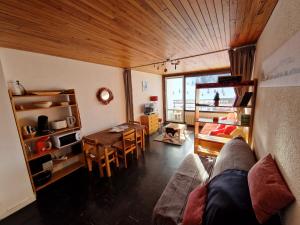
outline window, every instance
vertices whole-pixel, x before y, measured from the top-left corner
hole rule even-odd
[[[183,86],[184,88],[183,81],[183,77],[169,77],[171,78],[166,78],[165,82],[166,94],[166,121],[183,122],[184,120],[184,107]]]
[[[186,90],[185,103],[185,110],[189,110],[194,111],[195,109],[195,87],[196,83],[212,83],[217,82],[219,76],[224,76],[229,75],[231,74],[219,74],[217,75],[198,76],[196,77],[186,77],[185,90]],[[234,89],[235,88],[219,88],[217,89],[204,89],[201,93],[201,103],[205,104],[207,101],[207,103],[214,99],[215,93],[218,92],[223,105],[226,106],[230,106],[234,103],[236,96]]]

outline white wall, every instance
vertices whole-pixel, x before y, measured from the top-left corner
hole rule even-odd
[[[297,200],[285,211],[284,224],[291,225],[300,225],[300,180],[299,176],[300,172],[300,137],[299,133],[300,127],[300,87],[258,87],[254,129],[254,136],[255,150],[259,159],[269,153],[273,155],[285,179],[292,192]],[[254,69],[254,78],[262,79],[262,63],[273,53],[296,33],[300,31],[300,0],[280,0],[277,5],[264,30],[258,41]]]
[[[162,77],[163,76],[154,74],[137,71],[132,71],[132,81],[133,95],[134,117],[136,121],[140,121],[140,117],[143,113],[143,108],[144,104],[149,102],[150,100],[149,96],[158,96],[158,109],[159,117],[163,118],[163,103],[162,82]],[[142,91],[142,81],[147,81],[148,83],[148,88],[146,91]]]
[[[2,62],[4,74],[6,81],[13,80],[18,80],[24,85],[26,89],[69,89],[74,88],[76,92],[82,124],[82,130],[83,134],[87,134],[113,126],[122,123],[126,121],[125,103],[123,77],[123,69],[119,68],[90,63],[53,56],[11,49],[0,48],[0,58]],[[102,87],[106,87],[112,90],[115,99],[108,105],[102,105],[97,101],[96,94],[97,90]]]
[[[12,49],[0,48],[0,62],[2,63],[3,73],[0,69],[0,135],[1,139],[0,144],[0,179],[1,183],[0,188],[0,218],[7,216],[35,199],[30,183],[22,151],[7,92],[7,82],[11,80],[18,80],[24,85],[26,89],[68,89],[74,88],[76,92],[82,124],[82,134],[88,134],[100,130],[108,128],[126,121],[125,100],[123,78],[123,69],[119,68],[84,62],[58,57]],[[159,112],[162,117],[162,76],[134,71],[132,73],[133,90],[134,112],[135,118],[139,121],[139,116],[142,112],[141,107],[144,103],[149,101],[149,96],[154,95],[158,95],[159,101]],[[96,92],[101,87],[105,87],[110,88],[114,96],[114,100],[108,105],[101,105],[96,98]],[[142,92],[141,80],[147,80],[149,84],[149,88],[147,92]]]
[[[2,71],[1,60],[0,63],[0,220],[19,209],[35,200],[29,177],[27,171],[25,162],[18,134],[17,128],[15,124],[12,109],[9,100],[6,83]]]

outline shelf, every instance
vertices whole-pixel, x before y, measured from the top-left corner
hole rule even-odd
[[[76,153],[78,154],[71,152],[65,155],[66,157],[67,155],[67,159],[64,160],[52,159],[53,163],[53,167],[54,167],[62,163],[66,162],[66,161],[79,156],[83,157],[83,153],[82,152],[80,153]]]
[[[70,146],[80,143],[82,141],[76,141],[76,142],[66,145],[60,148],[55,148],[55,147],[51,149],[40,153],[34,154],[29,154],[27,155],[28,159],[28,161],[30,161],[41,157],[48,154],[54,153],[59,150],[62,149],[63,149]]]
[[[200,154],[201,156],[216,157],[219,155],[219,151],[217,150],[213,150],[206,148],[200,147],[202,146],[197,146],[197,149],[195,151],[196,154]]]
[[[46,135],[37,136],[28,138],[25,138],[23,139],[25,143],[26,142],[33,141],[39,139],[43,137],[46,137],[55,135],[70,131],[74,131],[80,129],[80,127],[75,127],[71,128],[66,128],[54,131],[53,132]]]
[[[245,81],[237,83],[238,82],[224,83],[208,83],[200,84],[196,84],[196,89],[205,88],[218,88],[235,87],[240,87],[253,86],[255,85],[255,81],[251,80],[249,81]]]
[[[39,158],[48,154],[54,153],[56,151],[60,149],[54,148],[51,149],[46,151],[40,152],[42,153],[30,154],[31,153],[27,154],[28,161],[31,161],[35,159]]]
[[[201,134],[197,134],[199,135],[195,136],[196,139],[205,140],[203,141],[218,143],[225,144],[231,140],[231,138],[220,137],[218,136],[209,135]]]
[[[48,91],[42,90],[27,90],[28,93],[37,92],[45,92],[42,94],[35,94],[17,95],[12,95],[11,93],[11,97],[15,99],[18,98],[24,98],[41,97],[54,97],[70,95],[75,95],[74,90],[75,89],[71,89],[69,90],[46,90]],[[50,92],[59,92],[61,93],[54,94]]]
[[[229,125],[237,126],[246,127],[250,127],[250,125],[241,125],[241,122],[235,122],[228,120],[219,120],[216,122],[213,121],[213,119],[207,118],[200,118],[194,122],[210,123],[220,124]]]
[[[202,107],[215,108],[254,108],[251,106],[221,106],[207,105],[200,104],[196,103],[195,105],[198,107]]]
[[[34,188],[38,191],[51,184],[67,175],[68,175],[73,172],[79,169],[80,168],[85,166],[86,165],[82,162],[77,162],[73,164],[64,168],[54,173],[53,172],[51,179],[45,184]]]
[[[199,110],[200,113],[221,113],[219,114],[226,113],[233,113],[237,111],[230,111],[222,110],[224,111],[212,110]]]
[[[16,110],[16,112],[32,111],[37,110],[44,110],[48,109],[61,108],[74,107],[77,105],[75,104],[72,104],[68,105],[64,105],[66,106],[58,105],[52,106],[44,108],[32,108],[24,109]]]
[[[60,160],[52,159],[53,163],[53,168],[56,168],[54,167],[62,163],[66,162],[66,161],[76,157],[81,156],[83,157],[83,153],[79,153],[75,154],[71,152],[71,153],[66,154],[67,157],[69,157],[65,160]],[[40,174],[40,173],[44,172],[44,170],[39,172],[38,172],[32,175],[32,177],[34,177]]]

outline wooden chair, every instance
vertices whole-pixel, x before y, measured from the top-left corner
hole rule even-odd
[[[120,141],[114,144],[113,147],[115,147],[117,149],[118,153],[118,157],[123,158],[124,162],[125,168],[127,168],[127,159],[126,157],[128,153],[134,154],[134,150],[136,153],[136,158],[138,159],[139,157],[137,145],[137,134],[135,129],[131,129],[124,132],[123,131],[122,137],[122,141]]]
[[[112,176],[111,175],[111,171],[110,166],[111,162],[114,162],[117,167],[119,167],[119,164],[118,157],[116,149],[112,148],[104,148],[97,145],[95,141],[85,138],[83,138],[83,149],[86,157],[88,168],[88,169],[91,173],[92,169],[92,162],[94,161],[98,164],[99,168],[100,176],[103,177],[104,173],[103,168],[106,168],[106,172],[108,177]]]
[[[145,130],[143,129],[141,130],[137,130],[137,143],[140,144],[141,149],[144,151],[145,151]],[[141,123],[137,121],[129,121],[130,125],[131,124],[141,125]]]

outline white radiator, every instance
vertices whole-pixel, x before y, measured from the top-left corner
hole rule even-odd
[[[194,125],[195,115],[195,113],[190,111],[185,111],[185,123],[188,125]]]

